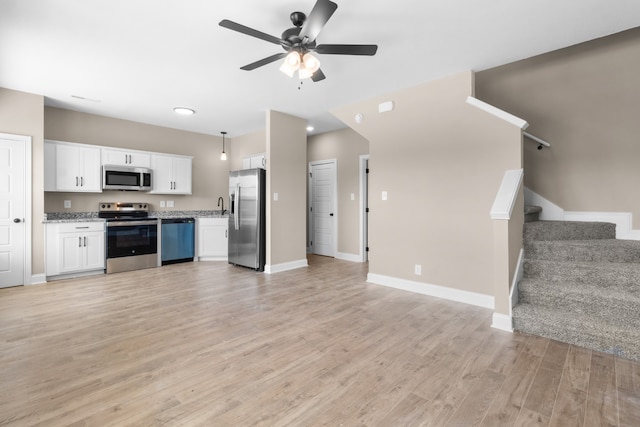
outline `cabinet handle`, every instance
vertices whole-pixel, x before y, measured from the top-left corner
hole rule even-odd
[[[228,238],[228,231],[229,230],[225,229],[225,238]]]
[[[84,185],[84,179],[85,178],[81,177],[80,178],[81,187],[85,186]]]
[[[79,178],[80,177],[76,176],[76,187],[80,186],[79,185]]]
[[[79,247],[82,247],[82,237],[79,237]]]
[[[87,240],[86,236],[82,239],[84,239],[84,247],[88,246],[87,245]]]

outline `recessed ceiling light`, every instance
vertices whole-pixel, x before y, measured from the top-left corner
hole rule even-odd
[[[195,110],[185,107],[174,107],[173,110],[175,113],[183,115],[193,115],[195,112]]]
[[[309,132],[313,131],[314,129],[314,127],[312,126],[307,126],[306,130]]]

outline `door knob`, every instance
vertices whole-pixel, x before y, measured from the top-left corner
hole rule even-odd
[[[328,214],[331,216],[334,216],[334,214],[332,213]]]
[[[13,221],[15,223],[20,223],[21,221],[21,219],[19,218],[14,218]]]

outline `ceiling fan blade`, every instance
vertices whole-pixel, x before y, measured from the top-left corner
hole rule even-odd
[[[248,27],[226,19],[219,22],[219,26],[226,28],[260,39],[264,40],[271,43],[281,45],[283,44],[283,40],[279,38]]]
[[[309,42],[314,41],[322,29],[338,7],[337,4],[329,0],[317,0],[317,1],[305,22],[298,36],[303,40],[307,38]]]
[[[312,76],[311,78],[313,82],[317,82],[325,79],[326,76],[324,74],[321,69],[318,69]]]
[[[285,52],[281,53],[279,53],[262,59],[258,61],[251,63],[240,68],[243,70],[250,71],[278,60],[279,59],[283,58],[288,54]]]
[[[376,54],[378,46],[376,45],[365,45],[343,44],[322,44],[315,47],[314,51],[319,54],[329,54],[352,55],[363,55],[372,56]]]

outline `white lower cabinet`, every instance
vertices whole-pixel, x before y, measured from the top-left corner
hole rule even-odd
[[[197,256],[199,261],[226,261],[228,254],[228,218],[198,218],[196,222],[197,228]]]
[[[103,222],[78,222],[74,223],[51,223],[46,225],[46,277],[92,272],[103,272],[105,265],[105,235]]]

